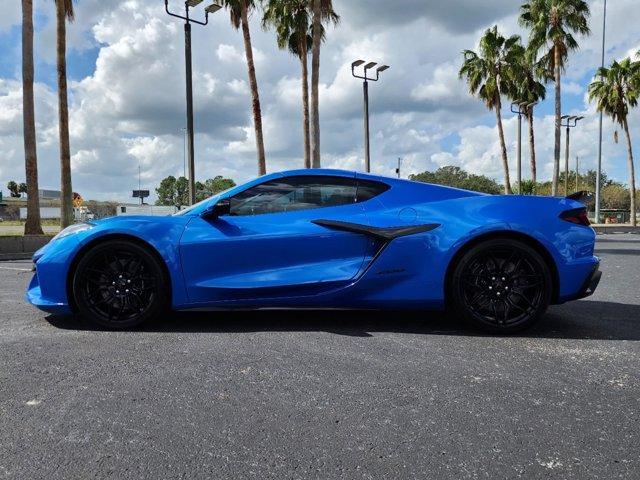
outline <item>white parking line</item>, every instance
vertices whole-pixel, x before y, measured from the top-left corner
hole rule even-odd
[[[25,272],[29,272],[33,269],[16,268],[12,267],[6,267],[0,266],[0,269],[7,270]]]

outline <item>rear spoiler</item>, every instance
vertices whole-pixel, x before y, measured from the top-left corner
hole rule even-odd
[[[567,196],[566,198],[572,200],[577,201],[583,204],[587,207],[591,207],[595,205],[595,195],[593,192],[585,191],[580,191]]]

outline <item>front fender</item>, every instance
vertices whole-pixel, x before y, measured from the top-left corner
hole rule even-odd
[[[131,238],[150,246],[164,262],[170,278],[172,293],[172,305],[180,305],[186,303],[186,292],[178,248],[181,235],[190,217],[116,217],[97,222],[93,228],[52,241],[34,255],[38,288],[42,303],[68,306],[70,296],[67,287],[70,272],[81,254],[97,242],[113,238]]]

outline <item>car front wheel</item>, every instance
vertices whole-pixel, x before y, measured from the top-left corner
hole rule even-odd
[[[96,245],[83,255],[78,264],[73,279],[73,294],[78,311],[85,318],[107,328],[120,329],[133,327],[159,315],[163,311],[168,297],[164,272],[158,260],[146,248],[133,242],[118,240],[113,240]]]
[[[458,316],[480,329],[494,333],[513,333],[528,328],[541,318],[550,304],[552,293],[552,280],[549,268],[540,254],[526,243],[511,239],[494,239],[477,244],[464,253],[458,262],[451,278],[450,290],[452,307]]]

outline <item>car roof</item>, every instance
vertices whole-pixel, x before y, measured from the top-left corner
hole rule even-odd
[[[274,179],[296,176],[335,176],[349,178],[359,178],[384,182],[388,184],[393,184],[400,181],[394,178],[368,174],[346,170],[334,169],[316,168],[314,169],[299,169],[277,172],[261,176],[250,181],[239,185],[225,192],[225,196],[232,196],[239,192]],[[197,215],[206,209],[211,202],[220,197],[220,195],[214,195],[189,213]]]
[[[388,182],[393,182],[397,180],[395,178],[349,170],[318,168],[313,169],[299,169],[284,171],[261,177],[262,180],[281,177],[298,176],[328,176],[351,177]]]

